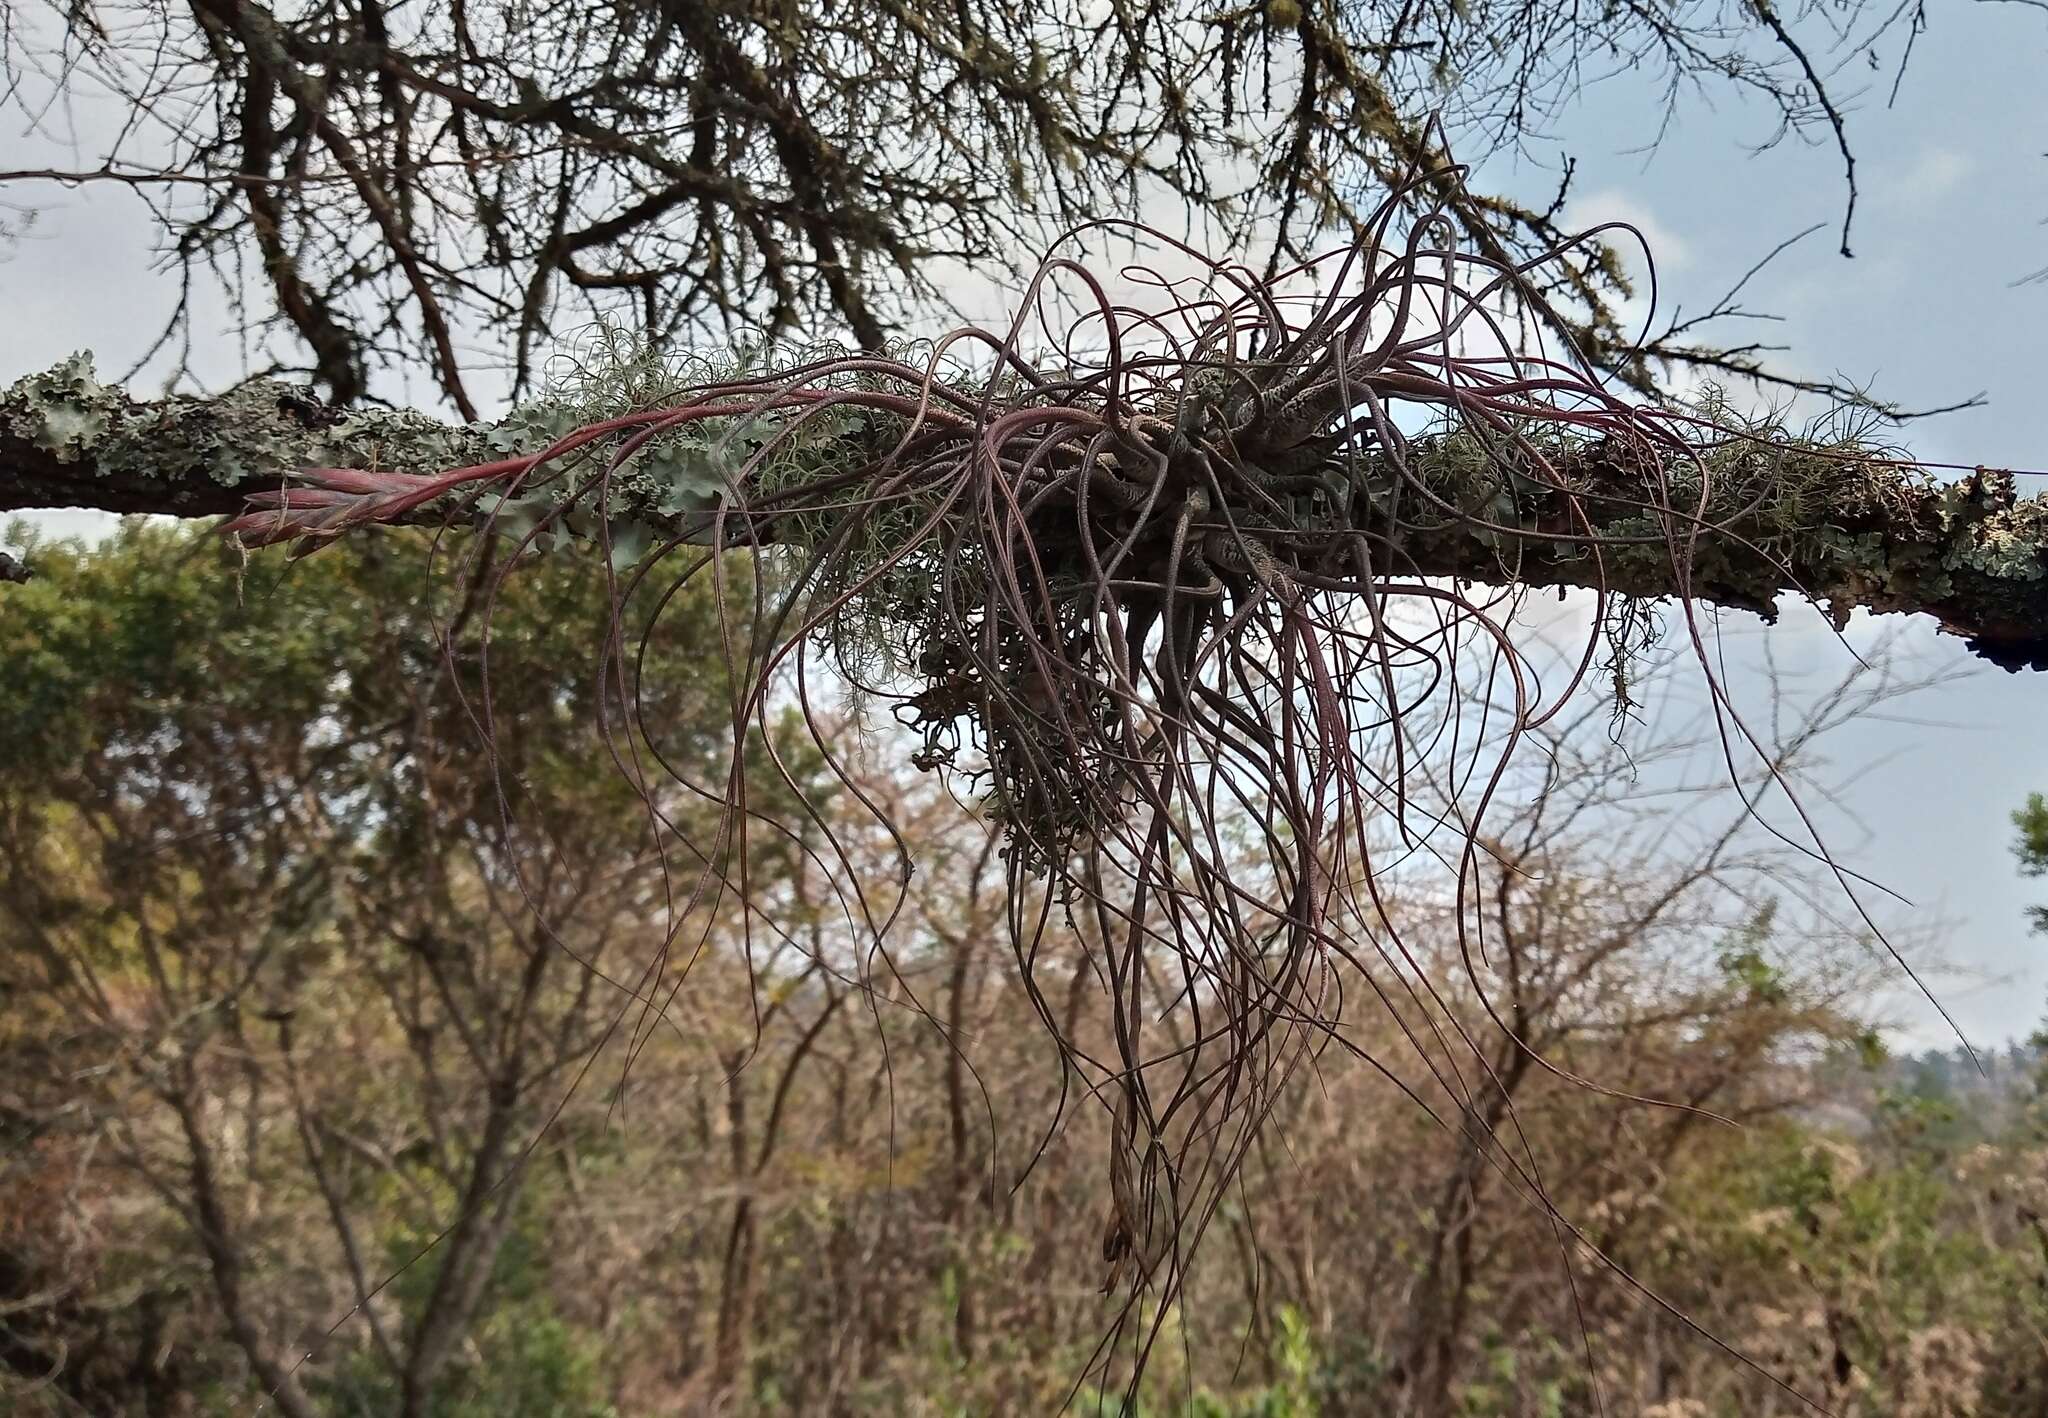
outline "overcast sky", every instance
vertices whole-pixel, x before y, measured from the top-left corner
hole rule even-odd
[[[2019,283],[2048,263],[2048,14],[2022,3],[1938,5],[1894,106],[1885,106],[1891,73],[1837,75],[1845,93],[1863,87],[1849,114],[1862,192],[1848,261],[1837,253],[1845,189],[1838,153],[1791,144],[1755,153],[1775,125],[1764,110],[1690,104],[1653,154],[1639,151],[1660,122],[1657,95],[1627,76],[1598,86],[1556,130],[1557,149],[1579,160],[1575,218],[1633,220],[1655,243],[1665,299],[1691,310],[1709,303],[1778,242],[1813,223],[1827,224],[1756,277],[1744,304],[1785,317],[1764,331],[1789,347],[1779,367],[1861,384],[1904,404],[1942,404],[1983,392],[1989,405],[1913,426],[1906,440],[1927,459],[2048,469],[2048,283]],[[2014,871],[2007,815],[2031,788],[2048,789],[2047,678],[1986,670],[1923,625],[1905,641],[1910,671],[1937,673],[1943,682],[1892,719],[1861,724],[1835,742],[1839,762],[1870,764],[1824,825],[1849,862],[1917,903],[1895,921],[1942,921],[1947,952],[1964,970],[1938,979],[1936,991],[1974,1044],[1995,1044],[2028,1031],[2048,1012],[2048,940],[2028,938],[2022,907],[2048,897],[2048,882],[2023,882]],[[83,347],[97,351],[103,372],[119,371],[141,353],[178,297],[175,281],[153,270],[150,227],[134,198],[120,191],[44,192],[37,217],[0,263],[7,310],[0,379],[12,379]],[[1794,610],[1772,634],[1777,656],[1820,683],[1838,676],[1849,655],[1812,613]],[[1890,1011],[1909,1044],[1953,1043],[1930,1009],[1902,988]],[[1556,185],[1555,166],[1498,162],[1480,175],[1545,201]],[[231,380],[244,366],[237,342],[225,335],[197,346],[194,363],[206,378]],[[93,162],[6,132],[10,162]],[[200,329],[228,325],[222,301],[199,292]],[[1734,688],[1754,705],[1759,680],[1738,673]],[[89,528],[92,518],[52,518],[56,529]]]
[[[2048,14],[2020,4],[1937,5],[1894,105],[1886,108],[1890,72],[1836,80],[1865,86],[1849,118],[1861,193],[1848,261],[1838,254],[1844,187],[1838,153],[1789,145],[1754,153],[1775,128],[1769,113],[1732,106],[1689,111],[1653,154],[1634,153],[1657,122],[1656,95],[1621,80],[1589,96],[1557,134],[1587,177],[1575,214],[1590,219],[1631,218],[1651,236],[1665,293],[1690,309],[1709,303],[1781,240],[1817,222],[1829,225],[1776,260],[1744,292],[1747,306],[1784,316],[1770,338],[1790,346],[1779,367],[1864,385],[1903,404],[1940,405],[1983,392],[1988,406],[1913,425],[1904,437],[1920,457],[1970,464],[2048,469],[2048,283],[2018,284],[2048,261]],[[2048,790],[2048,675],[2012,675],[1983,667],[1926,625],[1913,625],[1904,646],[1909,671],[1939,674],[1942,684],[1898,708],[1914,722],[1868,721],[1836,738],[1833,757],[1845,768],[1868,763],[1843,802],[1868,828],[1867,838],[1831,812],[1827,832],[1859,868],[1915,901],[1920,921],[1941,922],[1949,954],[1968,972],[1939,982],[1936,992],[1974,1043],[2024,1035],[2048,1010],[2048,938],[2029,938],[2021,912],[2028,902],[2048,899],[2048,885],[2015,874],[2008,814],[2030,789]],[[1804,662],[1816,683],[1839,675],[1846,656],[1815,613],[1794,609],[1774,635],[1783,661]],[[1891,1011],[1915,1043],[1954,1042],[1929,1007],[1902,989]],[[1487,171],[1544,192],[1550,172]],[[1887,626],[1882,620],[1853,627],[1860,643]],[[2048,479],[2029,478],[2022,488],[2048,490]]]

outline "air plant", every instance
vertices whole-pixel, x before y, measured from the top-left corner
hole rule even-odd
[[[1795,508],[1880,455],[1857,440],[1798,440],[1709,406],[1649,407],[1613,392],[1582,359],[1536,345],[1531,273],[1468,251],[1420,178],[1390,196],[1345,248],[1265,276],[1125,222],[1080,227],[1047,257],[1008,330],[959,329],[922,351],[812,353],[698,378],[654,379],[528,451],[431,475],[362,469],[313,469],[229,525],[244,543],[312,546],[366,524],[473,516],[529,547],[574,531],[610,551],[618,606],[651,582],[714,578],[723,602],[733,748],[725,781],[687,785],[721,808],[686,914],[727,895],[750,896],[749,835],[790,829],[766,816],[745,745],[794,703],[831,769],[843,764],[813,705],[819,660],[907,727],[912,761],[975,797],[1006,838],[1010,945],[1068,1078],[1102,1101],[1114,1121],[1103,1257],[1130,1319],[1139,1293],[1167,1301],[1280,1089],[1327,1048],[1349,1048],[1339,1023],[1366,952],[1406,960],[1399,933],[1377,903],[1374,840],[1420,841],[1412,779],[1441,751],[1476,753],[1456,860],[1460,942],[1478,972],[1462,905],[1477,888],[1485,808],[1519,742],[1606,675],[1626,707],[1626,658],[1642,623],[1627,567],[1654,559],[1712,682],[1691,586],[1704,557],[1776,557],[1754,534],[1759,509]],[[1546,693],[1511,632],[1520,559],[1565,548],[1592,561],[1597,606],[1572,674]],[[1093,1056],[1037,991],[1034,966],[1048,931],[1069,928],[1088,944],[1114,1007],[1113,1057]],[[1195,266],[1156,310],[1121,302],[1066,246],[1121,230],[1166,246]],[[1417,739],[1417,707],[1456,676],[1459,653],[1477,645],[1503,690],[1505,717],[1463,745]],[[1496,548],[1498,594],[1422,575],[1418,549],[1452,534]],[[637,782],[670,769],[638,722],[627,638],[614,632],[604,654],[641,739],[620,753]],[[880,948],[897,907],[861,882],[827,831],[852,920]],[[1498,1148],[1488,1156],[1541,1204],[1534,1165]],[[769,754],[794,802],[804,787]],[[1489,1083],[1445,1078],[1468,1096]]]

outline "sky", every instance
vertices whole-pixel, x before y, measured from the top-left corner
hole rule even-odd
[[[1706,307],[1784,238],[1825,223],[1751,280],[1743,304],[1783,319],[1749,329],[1788,347],[1775,361],[1784,371],[1843,380],[1908,406],[1940,405],[1983,393],[1985,406],[1910,425],[1902,440],[1928,460],[2048,470],[2048,282],[2023,283],[2048,261],[2048,15],[2028,4],[1973,2],[1938,6],[1893,104],[1890,70],[1832,76],[1846,103],[1860,191],[1849,260],[1838,253],[1846,187],[1834,148],[1787,143],[1758,152],[1775,128],[1773,114],[1737,103],[1687,101],[1655,150],[1643,151],[1662,121],[1661,95],[1630,73],[1593,86],[1549,131],[1554,142],[1532,161],[1492,160],[1478,178],[1547,202],[1561,153],[1578,161],[1573,220],[1632,220],[1656,247],[1663,310]],[[2048,884],[2017,876],[2008,815],[2031,789],[2048,790],[2048,675],[2011,675],[1983,666],[1925,625],[1907,624],[1895,649],[1903,672],[1936,681],[1888,716],[1852,725],[1831,742],[1849,786],[1818,811],[1824,836],[1845,862],[1913,902],[1884,916],[1888,927],[1936,932],[1949,967],[1931,973],[1931,987],[1972,1044],[1991,1046],[2028,1033],[2048,1014],[2048,938],[2029,938],[2023,907],[2048,898]],[[6,320],[0,382],[35,370],[79,349],[93,349],[106,376],[139,357],[178,297],[175,280],[154,269],[147,213],[122,190],[39,189],[34,222],[0,209],[17,238],[0,253]],[[1839,676],[1853,653],[1814,613],[1792,606],[1769,636],[1780,669],[1817,686]],[[224,300],[198,291],[196,327],[225,332],[196,342],[194,363],[205,379],[231,380],[244,365]],[[1955,1037],[1903,981],[1885,1005],[1903,1047],[1953,1046]],[[7,131],[8,164],[91,162],[94,156]],[[1747,708],[1762,702],[1756,638],[1735,639],[1732,693]],[[106,519],[75,513],[44,518],[52,532],[93,531]],[[1898,626],[1859,620],[1848,639],[1863,646]]]
[[[1985,406],[1909,425],[1901,440],[1923,459],[2048,470],[2048,282],[2024,283],[2048,258],[2048,14],[2021,4],[1937,5],[1893,105],[1887,106],[1891,70],[1833,80],[1863,92],[1847,106],[1860,193],[1848,260],[1838,254],[1845,187],[1837,151],[1789,144],[1756,153],[1775,128],[1772,114],[1735,105],[1689,109],[1653,153],[1639,151],[1660,118],[1659,96],[1626,78],[1599,86],[1553,130],[1582,173],[1576,220],[1632,219],[1652,239],[1664,296],[1688,311],[1710,304],[1780,241],[1816,223],[1828,224],[1774,261],[1745,288],[1744,305],[1784,317],[1766,329],[1781,370],[1850,382],[1906,406],[1938,406],[1983,393]],[[1852,783],[1823,817],[1823,836],[1858,869],[1914,902],[1884,923],[1935,932],[1954,969],[1932,976],[1933,991],[1974,1045],[2026,1035],[2048,1014],[2048,938],[2028,936],[2023,907],[2048,898],[2048,884],[2016,874],[2008,815],[2032,789],[2048,790],[2048,677],[1986,668],[1926,624],[1860,618],[1849,638],[1865,646],[1897,626],[1901,672],[1936,678],[1934,687],[1832,738],[1832,758]],[[1779,660],[1819,685],[1842,673],[1849,655],[1815,612],[1791,605],[1772,637]],[[1956,1043],[1934,1009],[1903,983],[1887,1003],[1901,1043],[1932,1048]],[[1555,188],[1554,168],[1499,163],[1479,175],[1539,195]],[[1738,703],[1760,702],[1761,677],[1737,675]],[[2022,491],[2048,490],[2048,478],[2022,478]]]

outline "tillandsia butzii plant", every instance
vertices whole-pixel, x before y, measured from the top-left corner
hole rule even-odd
[[[1453,753],[1467,788],[1450,909],[1469,971],[1480,969],[1465,905],[1478,892],[1485,812],[1518,745],[1582,693],[1613,688],[1622,711],[1649,598],[1663,598],[1712,686],[1705,602],[1762,610],[1888,499],[1940,505],[1946,491],[1868,437],[1868,421],[1805,437],[1711,401],[1655,406],[1619,394],[1575,353],[1541,346],[1530,273],[1471,251],[1418,174],[1335,252],[1262,274],[1126,222],[1082,226],[1046,257],[1007,329],[961,328],[926,346],[890,352],[756,348],[714,368],[627,349],[500,427],[503,457],[426,475],[364,468],[309,470],[228,525],[243,543],[312,546],[371,523],[473,521],[527,550],[580,538],[605,554],[615,603],[712,577],[723,605],[733,747],[725,781],[686,785],[722,809],[679,920],[751,892],[749,840],[788,829],[749,778],[770,771],[801,814],[806,789],[776,755],[748,752],[793,707],[831,770],[843,760],[817,706],[819,661],[906,726],[911,761],[974,797],[1006,842],[1010,944],[1064,1074],[1112,1117],[1103,1261],[1141,1370],[1198,1245],[1281,1089],[1326,1050],[1357,1050],[1341,1027],[1348,985],[1370,977],[1365,957],[1415,965],[1378,894],[1377,833],[1415,850],[1417,785]],[[1033,975],[1041,941],[1056,929],[1083,939],[1114,1006],[1110,1056],[1072,1036]],[[1568,584],[1592,589],[1590,625],[1561,682],[1543,686],[1511,626],[1523,596]],[[1068,249],[1120,230],[1168,247],[1194,274],[1146,277],[1156,307],[1131,305]],[[849,917],[879,946],[902,903],[858,876],[828,829],[818,859],[836,872]],[[1478,733],[1422,711],[1478,654],[1503,710]],[[630,637],[615,631],[602,648],[624,720],[638,727]],[[1542,1179],[1513,1147],[1487,1147],[1486,1157],[1527,1199],[1547,1207]],[[1565,1264],[1598,1248],[1558,1215]],[[1717,687],[1712,700],[1733,742],[1754,741]],[[1437,1072],[1445,1089],[1469,1100],[1489,1080]],[[658,754],[630,751],[636,782],[668,769]],[[1864,565],[1863,604],[1884,599]]]

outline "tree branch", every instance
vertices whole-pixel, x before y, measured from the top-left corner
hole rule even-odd
[[[1771,616],[1778,596],[1792,592],[1824,604],[1840,624],[1852,610],[1930,615],[1980,655],[2006,668],[2048,668],[2048,497],[2019,498],[2012,474],[1983,468],[1947,483],[1916,467],[1793,452],[1728,475],[1724,499],[1733,510],[1696,535],[1646,516],[1643,505],[1664,494],[1589,443],[1559,464],[1570,492],[1529,479],[1516,480],[1512,532],[1490,530],[1453,517],[1411,522],[1392,535],[1390,572],[1506,586],[1598,589],[1643,598],[1681,596]],[[95,380],[88,360],[80,356],[0,392],[0,510],[75,507],[190,517],[242,512],[246,495],[277,487],[305,469],[340,467],[425,475],[523,451],[487,425],[450,425],[411,411],[337,411],[303,390],[273,381],[255,381],[219,397],[138,401]],[[1410,464],[1449,504],[1498,506],[1498,488],[1473,486],[1452,437],[1419,442]],[[683,522],[648,499],[617,507],[656,530],[683,531]],[[1594,546],[1573,506],[1587,510],[1601,545]]]
[[[271,380],[253,381],[215,398],[177,397],[140,402],[96,379],[89,356],[80,355],[0,391],[0,511],[48,508],[90,508],[115,512],[200,517],[240,512],[247,493],[277,485],[301,469],[322,466],[427,469],[470,461],[487,453],[484,431],[405,411],[336,409],[303,388]]]

